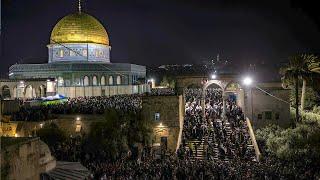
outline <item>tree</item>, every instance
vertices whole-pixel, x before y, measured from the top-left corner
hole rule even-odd
[[[307,81],[312,81],[318,72],[319,73],[316,69],[316,65],[319,65],[319,59],[318,57],[311,54],[305,54],[301,55],[301,61],[302,61],[304,65],[303,67],[305,68],[303,74],[301,74],[302,81],[303,81],[301,97],[301,110],[304,110],[305,106],[306,93]]]
[[[168,76],[164,75],[161,82],[160,81],[160,86],[164,86],[170,88],[175,88],[175,83],[176,83],[175,79],[171,76]]]
[[[298,102],[299,96],[298,98],[299,84],[299,77],[303,74],[306,67],[303,67],[306,65],[302,62],[301,57],[302,56],[291,56],[293,57],[289,57],[289,63],[285,66],[280,69],[280,73],[282,76],[282,82],[285,83],[294,84],[295,90],[295,96],[296,102],[295,100],[296,115],[296,119],[294,123],[293,121],[293,127],[295,127],[296,123],[299,122],[299,115]]]
[[[117,159],[122,153],[126,153],[135,143],[139,143],[146,144],[148,141],[149,136],[150,138],[151,128],[150,123],[142,120],[140,112],[130,111],[124,111],[112,109],[108,109],[105,114],[105,120],[103,121],[95,122],[91,124],[90,132],[86,138],[84,146],[86,150],[84,151],[92,153],[105,154],[106,158],[109,158],[113,160]]]
[[[38,130],[37,134],[40,138],[42,140],[50,147],[55,147],[60,143],[65,142],[67,138],[65,131],[64,131],[58,127],[55,123],[47,123],[49,124],[45,124],[40,130]]]
[[[160,86],[169,87],[169,82],[167,76],[163,76],[161,83],[160,81]]]

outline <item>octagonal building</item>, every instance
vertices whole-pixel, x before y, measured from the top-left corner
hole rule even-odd
[[[11,93],[11,97],[24,97],[28,98],[60,94],[68,97],[89,96],[107,96],[121,94],[128,94],[143,93],[148,91],[145,79],[146,75],[146,67],[140,65],[125,63],[111,63],[110,58],[111,48],[108,33],[101,23],[95,17],[80,11],[69,15],[68,15],[59,20],[54,27],[51,33],[50,42],[47,46],[48,50],[48,63],[44,64],[14,64],[9,69],[9,79],[18,83],[14,86]],[[34,81],[42,79],[41,87],[28,86],[27,81]],[[45,93],[41,92],[45,88]]]

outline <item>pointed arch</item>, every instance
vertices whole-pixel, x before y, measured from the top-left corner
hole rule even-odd
[[[100,84],[103,86],[107,85],[106,84],[106,81],[105,76],[102,76],[100,80]]]
[[[89,86],[89,77],[88,76],[84,76],[83,83],[84,86]]]
[[[109,76],[109,85],[113,85],[113,76]]]

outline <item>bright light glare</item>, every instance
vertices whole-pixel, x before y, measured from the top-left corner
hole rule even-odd
[[[248,77],[245,77],[243,80],[244,85],[249,86],[247,85],[251,85],[253,81],[252,78]]]
[[[80,117],[77,117],[76,120],[79,121],[80,119]]]
[[[217,75],[216,74],[212,74],[211,77],[211,79],[216,79],[217,77]]]

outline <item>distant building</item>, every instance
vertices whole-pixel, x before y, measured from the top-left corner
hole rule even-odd
[[[111,46],[107,32],[101,23],[92,16],[83,12],[79,8],[79,12],[73,13],[64,17],[56,24],[51,33],[50,42],[47,46],[48,50],[48,63],[44,64],[14,64],[9,69],[9,80],[0,80],[0,96],[7,98],[29,98],[60,94],[68,97],[89,96],[107,96],[119,94],[129,94],[142,93],[147,91],[147,86],[145,82],[146,72],[145,66],[126,63],[111,63],[110,58]],[[29,83],[36,80],[39,83]]]

